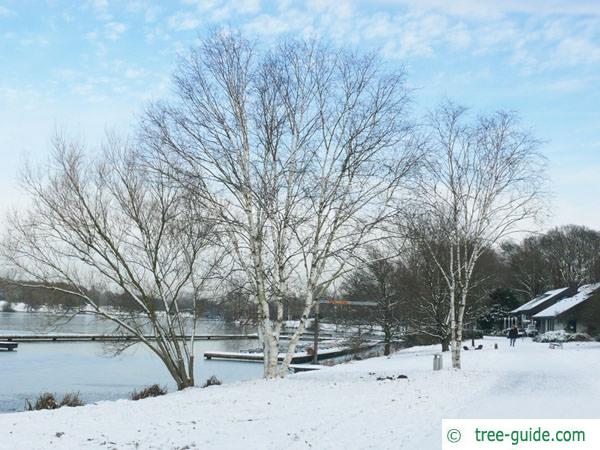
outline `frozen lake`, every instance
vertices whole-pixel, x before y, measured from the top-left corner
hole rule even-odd
[[[85,403],[127,397],[132,390],[154,383],[167,386],[171,392],[176,388],[159,359],[139,344],[133,345],[118,356],[113,356],[109,347],[97,342],[49,342],[45,343],[20,343],[17,352],[0,352],[0,412],[23,411],[26,399],[32,399],[42,392],[52,392],[61,395],[67,392],[79,392]],[[115,329],[112,325],[90,316],[76,316],[67,323],[56,316],[39,313],[18,313],[0,313],[0,334],[59,333],[105,333]],[[202,384],[206,378],[215,375],[225,383],[262,377],[262,365],[258,363],[223,361],[205,361],[202,355],[205,350],[237,351],[258,346],[258,340],[198,341],[195,346],[196,356],[195,372],[197,384]],[[198,334],[242,334],[244,330],[223,321],[199,321]]]

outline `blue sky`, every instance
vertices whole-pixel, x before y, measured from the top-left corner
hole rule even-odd
[[[553,191],[552,212],[544,227],[577,222],[600,230],[600,1],[519,0],[515,1],[456,0],[284,1],[246,0],[120,1],[0,0],[0,214],[22,202],[16,182],[18,170],[26,156],[37,160],[48,153],[48,140],[57,127],[93,143],[98,141],[106,128],[127,130],[148,101],[169,95],[170,77],[177,60],[207,29],[225,26],[239,28],[249,36],[269,41],[286,34],[324,37],[337,44],[379,50],[390,64],[405,65],[418,113],[425,111],[447,96],[471,107],[476,112],[500,108],[518,110],[523,120],[544,143],[542,150],[550,160],[549,171]]]

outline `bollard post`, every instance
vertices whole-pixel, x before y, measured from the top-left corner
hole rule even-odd
[[[440,354],[434,354],[433,361],[433,370],[436,371],[441,370],[442,368],[442,355]]]

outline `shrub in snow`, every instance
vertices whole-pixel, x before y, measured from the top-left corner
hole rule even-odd
[[[72,407],[83,406],[84,404],[82,400],[80,398],[78,393],[67,393],[63,398],[60,403],[59,407],[65,406]]]
[[[538,342],[544,343],[553,342],[580,342],[593,341],[592,337],[588,334],[584,333],[568,333],[562,330],[558,331],[551,331],[538,335],[533,338],[533,341]]]
[[[44,393],[39,395],[34,405],[27,398],[26,403],[26,410],[31,411],[35,410],[54,409],[58,408],[58,404],[53,394],[51,393]]]
[[[151,397],[155,397],[164,395],[168,393],[167,389],[158,385],[159,384],[155,384],[146,387],[138,391],[134,390],[131,394],[131,400],[138,400]]]
[[[220,385],[223,383],[214,375],[207,379],[207,380],[203,386],[201,387],[204,388],[216,385]]]
[[[50,410],[59,408],[65,406],[72,407],[83,406],[84,404],[80,398],[78,393],[67,393],[59,403],[53,393],[44,393],[40,394],[33,405],[29,400],[26,400],[26,410],[30,411],[39,410]]]

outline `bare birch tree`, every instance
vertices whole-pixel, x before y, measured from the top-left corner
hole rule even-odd
[[[475,268],[483,253],[508,235],[522,229],[538,217],[542,207],[543,191],[543,159],[537,151],[538,143],[528,131],[522,129],[513,113],[502,112],[480,117],[470,123],[465,108],[446,102],[430,116],[429,125],[431,132],[429,142],[432,157],[425,165],[423,175],[414,186],[414,207],[407,221],[411,237],[428,248],[448,288],[449,316],[453,368],[459,368],[464,316]],[[444,260],[438,259],[432,242],[439,242],[449,252]]]
[[[402,309],[404,320],[410,332],[420,339],[421,335],[440,341],[443,351],[449,351],[451,334],[450,321],[449,289],[443,274],[439,269],[439,265],[448,266],[450,253],[446,243],[439,239],[437,234],[432,234],[427,244],[423,244],[424,236],[404,246],[404,250],[398,265],[398,271],[395,281],[397,285],[396,290],[403,294]],[[491,291],[499,283],[498,274],[501,270],[502,266],[496,253],[487,248],[480,256],[471,276],[469,293],[464,315],[467,322],[473,324],[482,311]],[[431,257],[433,251],[436,257]]]
[[[20,284],[60,291],[81,299],[82,310],[113,322],[120,332],[132,335],[161,359],[180,390],[194,385],[194,339],[196,331],[196,302],[216,263],[215,256],[209,251],[214,244],[211,227],[196,208],[187,199],[182,189],[173,185],[163,175],[146,169],[132,147],[125,141],[111,137],[103,150],[95,158],[80,144],[58,137],[55,141],[50,164],[27,170],[24,179],[24,186],[30,194],[31,204],[28,211],[11,217],[9,231],[3,242],[2,250],[9,263],[20,272]],[[98,288],[121,290],[134,306],[129,313],[99,307]],[[183,311],[180,302],[184,296],[188,304],[191,295],[192,307]]]
[[[358,248],[371,240],[380,239],[376,229],[393,213],[390,203],[402,181],[411,171],[416,159],[407,146],[410,129],[406,110],[408,98],[403,73],[390,73],[383,71],[376,57],[331,49],[317,42],[286,41],[268,51],[262,51],[238,35],[222,33],[207,38],[184,60],[175,75],[176,100],[151,107],[143,123],[144,139],[157,160],[170,166],[172,175],[193,194],[199,204],[211,209],[218,217],[218,226],[229,239],[236,264],[246,276],[259,312],[259,329],[265,357],[265,377],[270,378],[285,374],[310,313],[317,299],[347,268]],[[279,338],[283,323],[283,301],[291,290],[303,293],[303,310],[294,333],[285,350],[283,367],[278,371]]]

